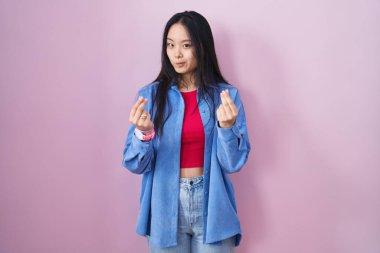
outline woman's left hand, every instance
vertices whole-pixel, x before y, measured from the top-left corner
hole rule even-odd
[[[219,126],[223,128],[229,128],[233,126],[235,122],[236,118],[238,114],[238,110],[229,95],[228,89],[224,90],[220,93],[222,103],[217,110],[217,119],[219,123]]]

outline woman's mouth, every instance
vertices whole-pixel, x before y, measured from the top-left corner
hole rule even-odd
[[[184,66],[185,64],[185,62],[181,62],[183,63],[177,63],[175,64],[177,68],[178,66],[179,68]]]

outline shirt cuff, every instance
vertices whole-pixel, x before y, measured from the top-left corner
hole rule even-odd
[[[133,147],[138,148],[136,149],[146,150],[149,146],[152,141],[152,139],[151,139],[147,141],[143,141],[137,138],[137,136],[133,133],[132,139],[132,143]]]
[[[239,129],[238,129],[236,121],[233,126],[229,128],[225,128],[219,127],[219,125],[217,122],[217,126],[218,136],[219,138],[226,141],[231,140],[237,137],[240,137]]]

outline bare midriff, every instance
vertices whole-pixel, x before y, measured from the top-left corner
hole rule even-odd
[[[190,168],[180,168],[180,177],[183,178],[188,178],[202,176],[203,174],[203,167],[194,167]]]

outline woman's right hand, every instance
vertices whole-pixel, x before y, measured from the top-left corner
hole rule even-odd
[[[153,129],[153,124],[151,120],[151,116],[144,108],[144,107],[147,103],[147,99],[140,96],[139,98],[133,106],[130,113],[129,120],[130,122],[136,126],[136,128],[142,131],[145,131]],[[141,119],[141,115],[146,115],[146,117]]]

